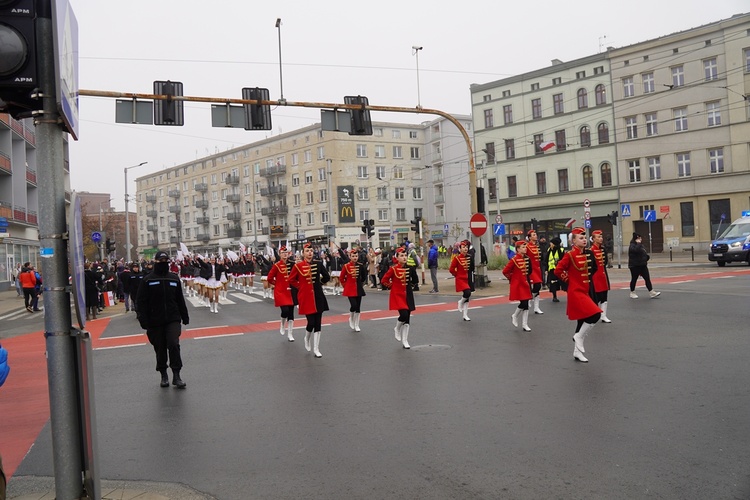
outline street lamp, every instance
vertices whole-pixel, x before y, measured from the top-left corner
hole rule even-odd
[[[280,96],[279,103],[284,103],[287,101],[284,99],[283,88],[283,80],[282,63],[281,28],[282,22],[281,18],[277,18],[275,25],[278,31],[279,60],[280,84]]]
[[[421,103],[420,91],[419,70],[419,56],[418,58],[419,51],[423,50],[423,46],[412,46],[413,52],[412,52],[416,57],[416,67],[417,83],[418,101],[417,108],[420,109],[422,108]]]
[[[380,175],[376,175],[377,179],[381,181],[386,183],[386,197],[388,201],[388,205],[389,209],[388,217],[390,226],[389,233],[389,244],[393,247],[393,221],[392,204],[392,200],[389,192],[390,190],[390,182],[385,179]]]
[[[99,233],[101,234],[103,230],[102,219],[102,205],[106,203],[107,204],[113,200],[110,198],[104,201],[103,201],[98,204],[99,208]],[[100,242],[99,244],[100,250],[100,261],[104,261],[104,244]]]
[[[130,240],[129,212],[128,182],[127,175],[128,170],[142,166],[149,162],[146,161],[134,166],[124,168],[125,192],[125,237],[126,259],[127,263],[131,261],[131,257],[130,248],[131,247]]]

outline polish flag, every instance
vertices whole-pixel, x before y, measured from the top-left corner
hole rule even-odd
[[[565,227],[572,227],[572,226],[576,221],[576,219],[575,218],[571,218],[565,223]]]
[[[555,142],[553,141],[546,141],[548,142],[543,142],[539,144],[539,147],[541,151],[545,152],[555,147]]]

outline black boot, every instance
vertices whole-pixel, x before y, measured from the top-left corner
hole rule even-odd
[[[177,387],[175,388],[182,389],[186,388],[186,384],[180,377],[180,370],[177,370],[173,369],[173,379],[172,384]]]
[[[169,387],[169,380],[168,376],[167,371],[165,368],[164,370],[160,370],[161,376],[161,378],[160,387],[165,388],[165,387]]]

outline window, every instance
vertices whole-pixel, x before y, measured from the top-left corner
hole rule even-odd
[[[358,171],[357,176],[360,179],[364,179],[368,178],[368,170],[367,165],[361,165],[357,167]]]
[[[420,148],[416,146],[412,146],[410,149],[410,158],[413,160],[420,159],[420,154],[419,150]]]
[[[394,166],[393,169],[393,174],[392,178],[395,179],[403,179],[404,177],[403,171],[403,167],[399,166]]]
[[[511,91],[509,90],[503,90],[502,93],[502,97],[509,97],[511,95]]]
[[[543,152],[540,147],[541,143],[544,141],[543,136],[543,134],[535,134],[533,137],[534,146],[535,152],[535,154],[540,155],[538,154],[543,154]]]
[[[387,221],[391,218],[389,218],[388,209],[378,209],[378,221]]]
[[[569,192],[568,173],[568,169],[558,169],[558,188],[559,192]]]
[[[676,66],[671,68],[672,78],[672,87],[679,87],[684,85],[684,73],[682,64],[681,66]]]
[[[484,151],[486,156],[486,160],[488,164],[494,164],[496,160],[495,153],[495,146],[494,142],[490,142],[492,143],[486,143],[485,146]]]
[[[300,179],[299,174],[293,174],[292,177],[292,186],[295,187],[300,185]]]
[[[488,196],[489,200],[496,200],[497,198],[497,192],[498,186],[497,179],[493,178],[489,179],[488,180]]]
[[[305,175],[305,184],[312,184],[313,180],[313,176],[312,171],[306,171],[304,175]]]
[[[405,221],[406,219],[406,209],[404,208],[397,208],[396,211],[396,220],[399,221]]]
[[[609,143],[609,134],[608,127],[607,123],[600,123],[597,128],[598,134],[598,144],[605,144]]]
[[[714,174],[719,173],[723,173],[724,171],[723,152],[723,148],[709,149],[709,155],[710,173]]]
[[[304,150],[304,162],[306,163],[310,163],[312,160],[312,154],[310,150],[306,150],[305,152]]]
[[[393,146],[393,158],[396,159],[401,159],[403,158],[402,153],[402,146]]]
[[[673,110],[674,124],[675,128],[675,132],[688,131],[687,114],[687,108],[677,108]]]
[[[586,72],[584,71],[580,71],[576,72],[576,79],[580,79],[585,78],[586,74]]]
[[[395,139],[400,139],[401,137],[401,131],[398,129],[393,129],[392,132],[392,138]]]
[[[507,179],[508,197],[510,198],[517,197],[517,183],[516,176],[508,176]]]
[[[367,187],[358,187],[358,199],[361,200],[369,200],[369,191]]]
[[[588,107],[588,100],[587,93],[586,89],[582,88],[577,91],[578,110],[579,109],[583,109]]]
[[[637,138],[637,120],[635,116],[625,117],[626,139],[633,139]]]
[[[323,224],[327,224],[329,221],[329,215],[328,211],[321,211],[320,216],[322,225]]]
[[[556,77],[552,79],[552,85],[560,85],[562,82],[562,78],[560,77]]]
[[[412,139],[417,139],[418,137],[418,132],[416,131],[409,131],[409,138]]]
[[[717,100],[716,102],[711,102],[706,104],[707,124],[709,127],[721,125],[721,117],[720,104]]]
[[[641,182],[640,160],[629,160],[627,163],[628,167],[629,177],[629,181],[632,183]]]
[[[709,81],[718,79],[718,73],[717,62],[716,58],[712,58],[703,61],[704,65],[704,69],[705,81]]]
[[[323,189],[319,190],[319,200],[322,204],[323,203],[327,202],[328,198],[327,195],[327,191],[326,189]]]
[[[627,98],[628,97],[633,97],[635,94],[633,77],[629,76],[622,79],[623,89],[623,97]]]
[[[690,153],[677,153],[676,156],[678,171],[678,177],[691,177],[690,157]]]
[[[682,237],[695,237],[695,232],[693,202],[680,202],[680,214],[682,230]]]
[[[504,123],[505,125],[512,124],[513,122],[512,105],[504,105],[503,108]]]
[[[422,188],[420,187],[414,187],[413,190],[413,199],[416,200],[421,200],[423,199],[422,194]]]
[[[380,186],[382,187],[377,187],[377,200],[379,201],[383,201],[388,200],[388,187],[386,186]]]
[[[536,172],[536,180],[537,194],[546,194],[546,172]]]
[[[658,134],[658,130],[657,113],[653,112],[654,113],[646,113],[645,118],[646,132],[647,136],[654,136]]]
[[[560,93],[558,94],[554,94],[553,97],[553,102],[554,114],[560,114],[564,113],[564,108],[563,95],[564,94]]]
[[[299,154],[297,153],[292,153],[291,156],[291,165],[294,166],[298,166],[299,164]]]
[[[745,49],[744,52],[744,57],[745,65],[744,63],[745,72],[750,72],[750,49]]]
[[[381,180],[385,180],[387,175],[386,168],[387,167],[380,165],[375,166],[376,172],[376,178]]]
[[[601,183],[602,187],[607,187],[612,185],[612,178],[611,165],[605,162],[601,165],[600,169]]]
[[[492,109],[488,109],[484,110],[484,127],[487,128],[491,128],[494,126],[493,113]]]
[[[324,168],[319,168],[318,171],[318,180],[321,181],[325,181],[326,179],[326,169]]]
[[[314,203],[314,193],[312,192],[306,192],[306,204],[310,205]]]
[[[357,144],[356,147],[356,156],[360,158],[368,157],[367,156],[367,146],[364,144]]]
[[[315,224],[315,216],[314,212],[307,212],[307,225],[310,226]]]
[[[489,94],[485,95],[482,97],[483,102],[487,102],[491,100],[491,95]]]
[[[555,133],[555,139],[557,151],[565,151],[567,146],[565,130],[556,130]]]
[[[580,130],[580,143],[581,147],[588,147],[591,145],[591,141],[590,130],[588,126],[582,126]]]
[[[642,80],[643,92],[644,94],[649,93],[653,93],[655,90],[654,75],[651,71],[651,73],[646,73],[642,75]]]
[[[379,137],[383,137],[383,128],[381,128],[377,127],[379,128],[374,128],[373,133],[374,136]]]
[[[534,119],[538,119],[542,117],[542,110],[541,99],[539,98],[535,98],[537,99],[532,99],[531,103],[532,107],[532,118]]]
[[[383,145],[376,145],[375,148],[375,158],[385,158],[385,146]]]
[[[582,168],[583,184],[584,189],[590,189],[594,187],[593,174],[593,168],[589,165],[587,165]]]
[[[606,104],[607,102],[606,92],[606,88],[604,84],[600,84],[595,87],[595,100],[597,106]]]
[[[404,200],[405,198],[405,189],[402,187],[398,187],[394,188],[394,199],[397,200]]]
[[[594,73],[595,75],[599,74],[603,74],[604,72],[604,68],[603,66],[599,66],[594,68]]]
[[[661,179],[661,174],[660,157],[648,157],[647,160],[649,168],[649,180],[657,180]]]
[[[510,160],[515,158],[515,152],[514,139],[505,139],[505,147],[506,159]]]
[[[530,86],[530,90],[532,91],[536,91],[539,90],[540,86],[540,84],[538,83],[532,83]],[[748,63],[748,71],[750,71],[750,63]]]

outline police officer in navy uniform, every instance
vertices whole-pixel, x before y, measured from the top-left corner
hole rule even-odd
[[[169,272],[169,255],[163,251],[158,251],[155,256],[153,270],[143,278],[138,290],[136,311],[140,326],[146,330],[149,341],[153,346],[156,354],[156,370],[161,373],[161,387],[169,387],[169,381],[167,373],[168,366],[172,369],[173,375],[172,384],[179,389],[183,389],[187,386],[180,376],[182,365],[179,340],[181,332],[180,321],[185,325],[189,325],[189,316],[182,290],[180,278],[177,274]]]

